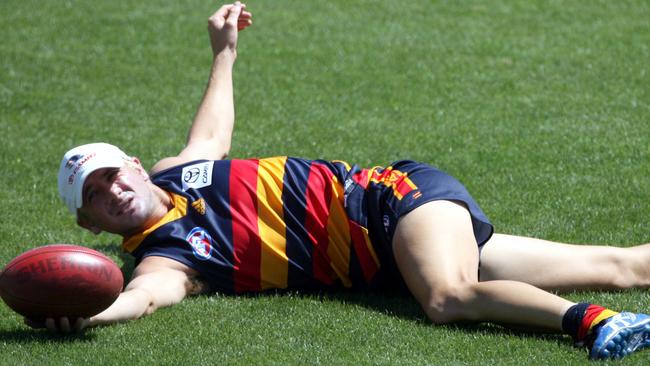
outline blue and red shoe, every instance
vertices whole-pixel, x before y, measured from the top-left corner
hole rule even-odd
[[[643,314],[637,314],[628,312],[624,312],[613,316],[605,320],[593,330],[593,341],[590,352],[590,359],[597,359],[621,358],[650,345],[650,316]]]

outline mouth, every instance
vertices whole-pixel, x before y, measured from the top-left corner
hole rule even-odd
[[[133,196],[129,196],[116,207],[116,209],[115,216],[119,217],[126,214],[131,214],[134,212],[134,208],[132,204],[133,202]]]

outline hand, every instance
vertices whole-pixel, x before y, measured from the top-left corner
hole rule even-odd
[[[36,329],[40,329],[45,328],[52,333],[60,333],[65,334],[76,333],[80,333],[91,324],[89,318],[76,318],[72,323],[68,317],[61,317],[59,320],[58,325],[55,319],[51,318],[47,318],[44,322],[42,321],[38,321],[26,318],[24,318],[24,323],[32,328]]]
[[[244,10],[246,6],[238,1],[233,4],[223,6],[209,18],[208,24],[208,28],[210,36],[213,53],[215,57],[223,52],[232,52],[232,55],[236,56],[236,51],[238,31],[242,30],[252,24],[252,14]]]

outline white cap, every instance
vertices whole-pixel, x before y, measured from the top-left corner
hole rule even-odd
[[[61,197],[67,206],[70,212],[76,216],[78,207],[79,209],[83,203],[83,187],[85,179],[94,171],[103,168],[115,168],[122,167],[125,162],[132,159],[116,146],[104,143],[92,143],[73,148],[66,153],[61,162],[58,174],[58,189]]]

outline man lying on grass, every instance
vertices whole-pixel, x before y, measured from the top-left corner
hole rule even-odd
[[[88,319],[48,319],[43,326],[53,331],[78,331],[86,327],[137,319],[164,306],[176,304],[187,296],[208,292],[239,294],[275,289],[382,288],[405,285],[434,324],[462,321],[488,321],[563,332],[590,349],[591,358],[621,357],[650,344],[650,317],[642,314],[618,313],[590,303],[573,303],[546,291],[550,290],[647,288],[650,283],[650,244],[627,248],[562,244],[536,239],[495,234],[489,220],[463,186],[452,177],[432,167],[412,161],[397,161],[389,166],[366,169],[340,161],[309,160],[287,157],[241,160],[224,160],[228,155],[234,121],[232,73],[239,31],[253,23],[244,5],[237,3],[221,7],[209,20],[209,31],[214,58],[207,88],[189,132],[188,143],[178,155],[160,160],[147,174],[139,161],[112,145],[97,143],[79,146],[66,153],[59,168],[59,192],[80,226],[96,233],[106,231],[124,236],[123,249],[135,256],[137,265],[131,280],[115,303],[103,312]]]

